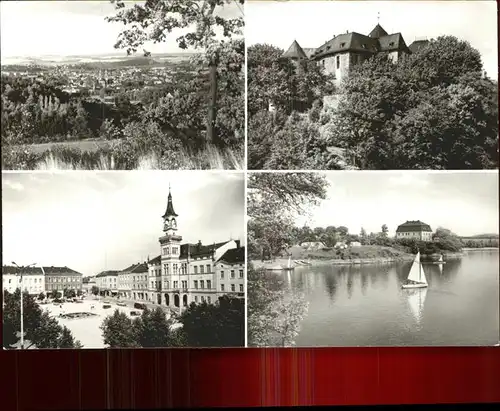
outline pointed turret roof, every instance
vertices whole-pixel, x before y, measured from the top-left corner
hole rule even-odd
[[[307,56],[302,48],[295,39],[294,41],[287,51],[281,57],[290,58],[304,59],[308,57]]]
[[[379,25],[381,24],[377,24],[374,29],[370,32],[369,37],[373,38],[377,38],[377,39],[384,36],[386,36],[389,34]]]
[[[171,191],[169,186],[169,191],[167,208],[165,213],[163,216],[163,218],[170,217],[176,217],[178,216],[175,212],[173,205]]]

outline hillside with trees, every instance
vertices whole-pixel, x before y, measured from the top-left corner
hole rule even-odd
[[[301,75],[292,67],[292,63],[281,58],[282,50],[266,45],[251,46],[248,53],[249,167],[256,169],[282,168],[297,169],[331,169],[348,168],[373,169],[498,169],[498,84],[483,73],[480,53],[467,42],[452,36],[443,36],[430,41],[428,45],[394,63],[385,55],[379,54],[351,68],[349,75],[338,90],[326,90],[328,81],[310,61],[306,62]],[[338,98],[338,107],[323,106],[323,97],[336,93]],[[265,105],[273,102],[276,110],[271,113]],[[309,90],[308,95],[304,97],[303,90]]]

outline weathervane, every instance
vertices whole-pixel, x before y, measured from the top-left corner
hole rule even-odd
[[[377,22],[379,25],[380,19],[380,12],[378,12],[377,15]]]

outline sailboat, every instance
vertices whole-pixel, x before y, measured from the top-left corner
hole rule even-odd
[[[288,266],[282,266],[282,270],[289,271],[294,270],[294,268],[296,267],[292,266],[291,256],[290,254],[288,262]]]
[[[423,288],[428,287],[427,281],[423,267],[420,261],[420,252],[418,252],[413,262],[408,276],[407,283],[403,284],[402,287],[403,289],[418,288]]]
[[[443,256],[441,253],[440,256],[438,260],[438,261],[431,263],[434,264],[438,264],[440,265],[445,264],[447,263],[443,260]]]
[[[420,289],[416,289],[409,291],[408,301],[410,309],[418,324],[422,319],[425,301],[427,293],[427,288],[422,288]]]

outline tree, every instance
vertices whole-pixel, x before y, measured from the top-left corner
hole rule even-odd
[[[26,291],[23,295],[24,333],[25,348],[35,347],[40,348],[77,348],[82,347],[80,343],[74,339],[70,331],[64,327],[61,327],[55,318],[50,317],[48,312],[42,311],[40,307],[32,296],[31,297]],[[20,335],[20,290],[18,289],[12,294],[6,291],[4,292],[3,325],[3,339],[5,348],[11,348],[19,343]]]
[[[79,297],[83,295],[83,291],[80,289],[79,288],[76,292],[76,295]]]
[[[388,235],[388,228],[386,224],[383,224],[381,228],[381,233],[383,237],[387,237]]]
[[[245,344],[245,303],[244,299],[228,296],[227,295],[219,298],[218,302],[214,304],[208,304],[204,302],[200,304],[196,304],[192,303],[186,311],[181,316],[180,321],[183,325],[183,332],[185,336],[185,342],[188,347],[243,347]]]
[[[133,326],[133,321],[124,313],[116,309],[113,315],[106,317],[103,321],[100,327],[103,337],[104,344],[105,344],[112,348],[132,348],[140,346],[137,341],[137,328]]]
[[[217,85],[217,68],[219,64],[221,48],[225,46],[223,41],[215,41],[216,28],[221,28],[224,37],[229,38],[234,35],[240,35],[244,22],[242,17],[234,19],[225,19],[218,14],[217,8],[234,2],[230,0],[204,0],[199,2],[195,1],[175,0],[166,1],[158,0],[147,1],[143,5],[137,4],[130,8],[126,8],[123,0],[110,0],[116,6],[116,15],[105,19],[110,22],[119,22],[131,27],[123,30],[119,36],[115,48],[126,49],[127,54],[135,53],[138,48],[149,42],[157,43],[165,41],[168,34],[177,29],[189,31],[176,39],[180,48],[185,49],[191,47],[204,49],[208,60],[210,83],[210,99],[209,112],[207,120],[207,140],[211,143],[214,139],[214,130],[216,119]],[[146,57],[151,54],[147,51],[143,51]],[[238,4],[243,4],[245,0],[238,0]]]
[[[51,293],[52,298],[55,299],[60,299],[62,296],[61,292],[60,292],[57,290],[52,290]]]
[[[260,254],[262,259],[266,252],[270,254],[271,258],[279,253],[285,246],[293,241],[293,233],[294,219],[297,214],[308,212],[307,208],[319,204],[319,200],[326,198],[327,183],[323,176],[312,173],[295,173],[277,174],[259,173],[250,175],[248,181],[248,192],[247,196],[249,221],[248,226],[248,234],[249,252]]]
[[[69,289],[65,288],[63,291],[63,294],[64,298],[68,298],[68,299],[76,297],[76,293],[74,289]]]
[[[360,237],[362,240],[366,240],[367,236],[366,230],[362,227],[361,226]]]
[[[307,311],[308,306],[303,297],[290,290],[284,290],[283,281],[273,274],[263,270],[255,270],[250,266],[247,273],[248,299],[247,331],[248,335],[248,345],[256,347],[277,346],[285,347],[294,345],[294,340],[300,329],[300,324]]]
[[[38,296],[38,300],[43,300],[47,297],[46,296],[42,291]]]
[[[379,54],[352,68],[343,86],[338,108],[332,116],[325,136],[328,147],[342,147],[355,165],[363,169],[473,169],[494,168],[498,166],[498,87],[494,82],[482,76],[480,56],[468,43],[446,35],[432,41],[427,47],[394,63],[384,55]]]
[[[98,287],[94,285],[94,286],[91,287],[91,294],[96,295],[96,297],[99,293],[99,289]]]

